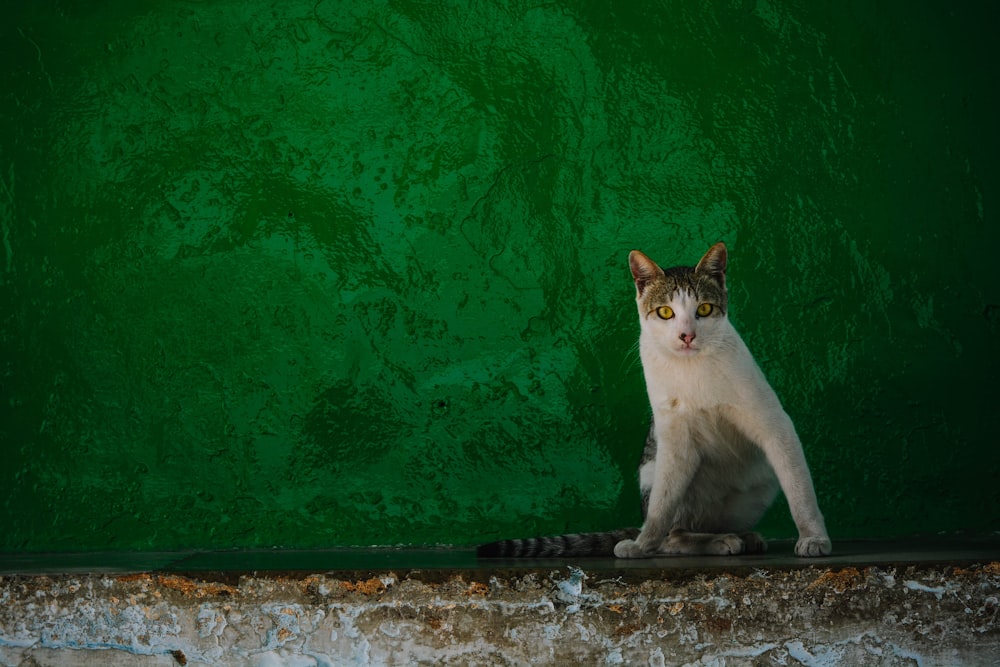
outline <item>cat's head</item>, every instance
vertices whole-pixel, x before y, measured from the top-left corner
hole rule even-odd
[[[681,357],[694,357],[709,351],[726,338],[729,329],[727,315],[727,293],[725,279],[727,252],[725,245],[721,242],[712,246],[695,267],[677,267],[662,269],[638,249],[629,254],[629,263],[637,291],[636,299],[642,328],[660,348],[671,354]]]

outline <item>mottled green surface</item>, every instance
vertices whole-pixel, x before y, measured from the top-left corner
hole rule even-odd
[[[0,551],[466,543],[507,535],[601,528],[638,521],[634,473],[648,413],[634,342],[637,332],[626,253],[638,247],[665,264],[694,262],[714,240],[729,243],[732,316],[798,424],[833,538],[997,529],[1000,519],[996,385],[1000,369],[1000,283],[996,273],[998,165],[995,17],[950,3],[737,2],[535,3],[309,2],[5,2],[0,101]],[[786,509],[779,505],[762,526],[772,537],[794,534]]]

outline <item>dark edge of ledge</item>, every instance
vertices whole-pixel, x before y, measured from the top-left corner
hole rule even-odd
[[[655,578],[685,579],[702,574],[746,575],[769,570],[787,570],[814,567],[841,569],[846,567],[932,565],[964,565],[1000,561],[1000,536],[977,538],[910,538],[899,540],[836,540],[832,556],[819,558],[798,558],[793,555],[794,540],[770,540],[768,554],[726,557],[667,557],[639,560],[624,560],[612,558],[550,559],[477,559],[473,547],[395,548],[304,550],[267,549],[159,552],[0,553],[0,576],[51,576],[93,574],[122,575],[152,572],[184,576],[196,579],[232,583],[245,576],[301,579],[313,574],[330,574],[355,580],[393,571],[429,583],[458,575],[482,578],[523,575],[533,572],[551,572],[573,566],[601,576],[628,581]]]

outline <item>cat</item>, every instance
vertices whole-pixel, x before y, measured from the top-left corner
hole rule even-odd
[[[799,534],[794,551],[800,557],[828,556],[832,549],[803,451],[791,420],[728,317],[727,248],[722,242],[713,245],[695,266],[662,269],[638,249],[629,254],[640,323],[639,351],[653,415],[638,473],[642,502],[643,528],[494,542],[477,547],[479,557],[563,557],[606,556],[642,558],[664,555],[729,555],[766,552],[766,540],[753,529],[782,488]]]

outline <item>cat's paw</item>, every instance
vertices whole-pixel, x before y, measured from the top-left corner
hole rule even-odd
[[[830,555],[832,551],[831,541],[826,537],[802,537],[797,542],[795,548],[795,555],[801,557],[817,557]]]
[[[647,549],[635,540],[627,539],[619,542],[614,549],[614,555],[618,558],[647,558],[653,555],[654,550]]]
[[[706,554],[713,555],[738,555],[743,553],[746,549],[744,540],[740,537],[734,534],[720,534],[705,543],[704,550]]]

